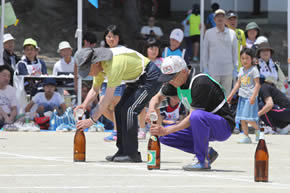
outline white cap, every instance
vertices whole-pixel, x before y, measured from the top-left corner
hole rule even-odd
[[[72,48],[69,43],[70,42],[64,41],[63,41],[59,43],[59,46],[57,51],[59,54],[60,50],[67,48],[73,49]]]
[[[180,43],[181,43],[184,37],[184,34],[182,30],[178,28],[177,28],[173,30],[172,31],[170,35],[170,39],[174,39],[178,41]]]
[[[262,43],[268,43],[268,39],[264,36],[259,36],[256,40],[254,44],[256,45],[260,45]]]
[[[164,59],[162,63],[160,68],[162,73],[159,78],[158,81],[163,82],[167,82],[171,80],[174,76],[177,73],[183,70],[184,69],[188,69],[187,66],[186,61],[185,63],[184,59],[179,56],[175,55],[171,56],[169,56]]]
[[[13,36],[9,33],[5,34],[3,36],[3,43],[4,43],[10,40],[15,40]]]
[[[223,9],[219,9],[215,11],[214,16],[215,17],[220,14],[223,14],[225,17],[226,14],[224,10]]]

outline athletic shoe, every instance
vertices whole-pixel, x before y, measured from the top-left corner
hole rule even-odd
[[[142,162],[141,155],[141,154],[139,151],[137,154],[131,155],[125,155],[117,156],[112,160],[115,162],[133,163],[137,163]]]
[[[118,132],[114,131],[111,133],[112,134],[104,138],[104,141],[109,142],[116,141],[117,139],[117,133]]]
[[[210,164],[208,163],[201,163],[200,162],[193,164],[189,164],[185,166],[183,166],[183,170],[188,171],[206,171],[211,169]]]
[[[245,137],[237,141],[237,143],[242,144],[251,144],[252,142],[250,137],[249,136],[245,136]]]
[[[209,163],[211,164],[216,160],[218,156],[218,152],[217,152],[211,147],[209,147],[208,154]]]

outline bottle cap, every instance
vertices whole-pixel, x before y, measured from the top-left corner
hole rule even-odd
[[[156,121],[158,120],[158,116],[156,112],[152,112],[150,115],[150,120],[151,122]]]
[[[77,110],[75,116],[76,114],[76,118],[82,117],[84,113],[84,110],[80,108],[78,109]]]

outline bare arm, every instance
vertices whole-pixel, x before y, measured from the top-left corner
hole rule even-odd
[[[259,78],[255,78],[254,81],[255,81],[255,85],[253,94],[250,98],[250,104],[254,104],[255,102],[255,100],[258,95],[259,90],[261,86],[260,87]]]
[[[241,79],[239,76],[238,80],[235,85],[230,94],[227,98],[227,102],[230,103],[235,93],[237,92],[241,85]]]
[[[80,129],[84,129],[89,127],[95,123],[103,113],[104,111],[112,101],[113,100],[114,92],[116,87],[112,87],[114,88],[108,88],[106,89],[106,93],[104,99],[99,102],[95,112],[90,119],[83,120],[78,122],[77,124],[77,128]],[[84,103],[84,104],[88,104],[89,99],[92,99],[93,97],[92,91],[92,95],[87,97]],[[90,97],[92,98],[87,98]],[[96,92],[95,90],[94,92]]]
[[[160,103],[160,102],[166,98],[166,97],[159,92],[154,96],[152,97],[149,103],[148,112],[147,110],[146,120],[149,121],[151,120],[149,120],[149,116],[152,112],[156,112],[157,108],[157,107]],[[160,114],[159,112],[158,114]]]
[[[187,128],[190,126],[190,114],[178,124],[167,127],[166,128],[159,125],[153,124],[150,129],[150,131],[151,135],[155,135],[162,136],[167,135],[174,132]]]
[[[30,112],[31,109],[34,104],[35,103],[31,100],[27,105],[25,108],[25,112]]]
[[[273,97],[267,97],[265,100],[265,104],[262,109],[258,112],[258,116],[261,116],[267,113],[268,112],[273,108],[274,104],[272,98]]]

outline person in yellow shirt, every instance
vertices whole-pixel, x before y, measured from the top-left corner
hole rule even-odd
[[[85,129],[96,123],[99,118],[107,107],[112,101],[114,92],[117,86],[124,82],[126,83],[126,88],[119,102],[115,108],[115,114],[117,129],[117,144],[118,151],[113,155],[105,157],[107,161],[122,162],[142,162],[141,155],[138,151],[138,141],[137,137],[138,129],[138,123],[137,116],[153,96],[160,90],[162,83],[157,81],[161,73],[160,69],[152,62],[148,58],[133,50],[125,47],[116,47],[114,48],[83,48],[77,52],[75,58],[78,68],[78,72],[81,77],[85,77],[89,74],[94,77],[92,89],[89,92],[84,102],[80,105],[76,107],[75,112],[79,109],[85,109],[87,105],[97,97],[101,85],[106,77],[108,81],[107,84],[107,88],[104,99],[99,103],[94,114],[88,119],[77,122],[77,129]]]
[[[246,40],[244,31],[242,29],[238,29],[237,27],[238,23],[238,17],[236,13],[230,10],[230,11],[227,12],[227,25],[228,27],[236,32],[236,34],[238,42],[238,56],[239,64],[237,69],[237,73],[242,65],[240,58],[240,51],[244,48],[246,47]]]

